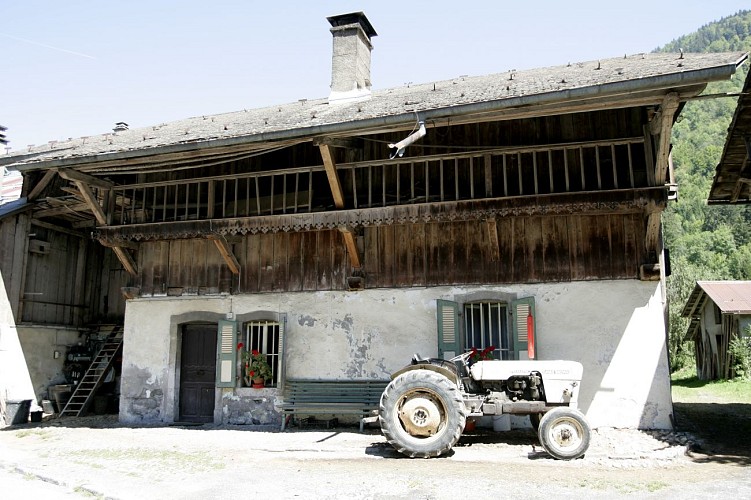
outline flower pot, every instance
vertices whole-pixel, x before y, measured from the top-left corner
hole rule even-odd
[[[253,378],[251,387],[254,388],[263,388],[265,385],[265,380],[262,378]]]

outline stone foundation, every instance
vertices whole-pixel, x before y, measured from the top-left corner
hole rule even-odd
[[[241,425],[274,425],[281,426],[281,414],[275,409],[278,393],[276,388],[269,388],[257,389],[246,387],[224,390],[221,401],[222,407],[222,424]]]

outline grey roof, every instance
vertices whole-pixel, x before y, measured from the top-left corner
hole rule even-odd
[[[698,281],[688,300],[682,312],[682,316],[690,316],[702,314],[700,309],[703,304],[704,295],[706,295],[712,302],[718,306],[723,313],[747,314],[751,314],[751,281]]]
[[[371,130],[413,126],[417,112],[421,119],[437,120],[451,116],[467,115],[590,99],[604,99],[666,89],[704,85],[710,81],[728,79],[746,57],[746,53],[656,54],[650,53],[532,70],[512,71],[477,77],[460,77],[455,79],[374,91],[370,99],[359,102],[329,104],[327,99],[305,100],[282,105],[215,115],[195,117],[149,127],[46,144],[0,157],[0,164],[21,170],[68,165],[219,146],[293,139],[307,140],[312,136],[358,134]]]
[[[751,177],[751,163],[749,159],[749,146],[747,142],[751,128],[751,72],[749,72],[738,100],[736,109],[729,128],[723,152],[715,173],[708,197],[708,204],[727,204],[731,203],[746,204],[751,203],[751,185],[748,181]]]
[[[33,208],[32,204],[28,203],[26,196],[13,201],[0,205],[0,220],[10,216],[24,211]]]

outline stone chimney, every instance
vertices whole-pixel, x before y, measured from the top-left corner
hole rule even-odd
[[[368,99],[370,95],[371,84],[370,73],[372,44],[371,38],[378,35],[363,12],[356,12],[326,18],[332,26],[330,30],[333,36],[332,75],[331,90],[328,103],[357,101]]]

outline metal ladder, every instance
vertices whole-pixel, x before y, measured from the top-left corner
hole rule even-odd
[[[84,415],[90,405],[97,390],[101,385],[105,377],[113,363],[115,358],[122,348],[123,338],[123,333],[120,326],[115,326],[97,354],[92,361],[85,374],[77,385],[66,405],[60,413],[60,416],[80,416]]]

